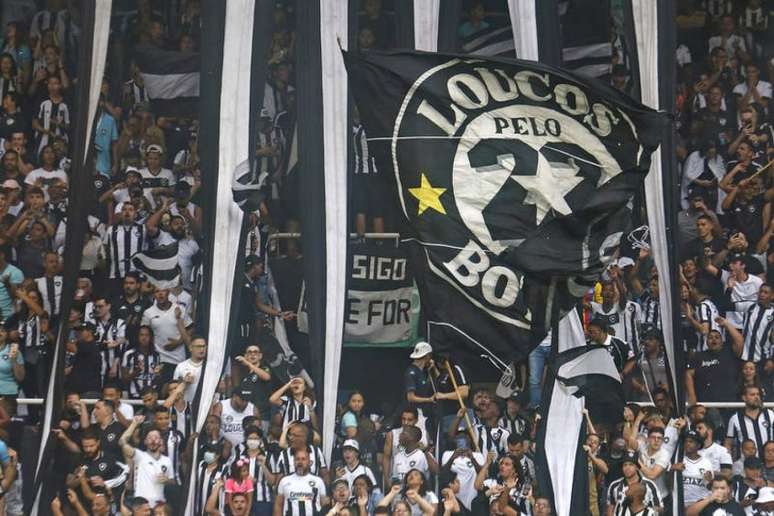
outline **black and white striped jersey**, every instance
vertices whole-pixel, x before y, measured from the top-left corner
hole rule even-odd
[[[61,308],[61,298],[63,279],[61,275],[56,275],[52,277],[45,276],[34,279],[36,286],[41,296],[41,300],[43,308],[51,318],[59,316]]]
[[[132,347],[128,349],[123,353],[121,367],[130,371],[136,371],[137,373],[132,380],[124,379],[128,386],[129,398],[138,399],[142,390],[147,387],[156,385],[157,377],[156,368],[161,365],[160,355],[152,348],[149,353],[143,353],[137,348]]]
[[[642,318],[642,310],[639,304],[628,300],[623,308],[616,302],[609,310],[605,310],[603,304],[594,302],[591,303],[592,314],[596,316],[600,316],[605,319],[614,336],[628,344],[634,354],[638,354],[639,348],[639,332],[640,322]]]
[[[737,410],[729,419],[726,437],[733,440],[733,445],[739,447],[745,440],[750,439],[755,443],[758,457],[763,459],[763,449],[766,442],[770,440],[774,439],[774,432],[771,425],[774,421],[774,413],[771,409],[762,408],[756,418],[754,419],[746,415],[743,409]]]
[[[722,336],[726,335],[716,320],[720,315],[714,302],[708,298],[704,298],[695,308],[695,316],[699,323],[708,323],[709,325],[710,331],[718,331]],[[709,336],[697,331],[697,351],[701,352],[708,350],[707,340]]]
[[[774,322],[774,306],[765,306],[755,303],[744,312],[743,328],[744,346],[742,354],[740,358],[744,361],[752,361],[757,363],[770,357],[771,353],[772,326]]]
[[[306,406],[303,402],[297,400],[291,396],[285,395],[280,398],[282,402],[283,422],[283,428],[296,421],[303,422],[311,422],[312,416],[315,406],[314,401],[311,407]]]
[[[320,476],[321,470],[327,468],[327,464],[321,449],[313,445],[307,445],[310,463],[309,470],[311,474]],[[295,472],[294,457],[292,448],[285,448],[280,454],[276,464],[276,472],[283,475],[289,475]]]
[[[625,505],[626,494],[629,488],[629,485],[625,477],[621,477],[610,484],[607,491],[607,503],[614,508],[613,516],[625,516],[627,509]],[[639,477],[639,481],[645,488],[645,497],[644,502],[647,507],[655,509],[661,507],[662,503],[656,484],[638,473]]]
[[[109,227],[103,238],[108,265],[108,277],[111,279],[123,278],[128,272],[136,270],[130,258],[136,253],[147,249],[147,237],[145,227],[140,224],[134,223],[130,225],[114,225]]]
[[[366,133],[362,124],[353,125],[352,132],[354,155],[354,174],[376,174],[377,170],[374,156],[369,152]]]
[[[213,490],[214,484],[218,479],[222,479],[224,482],[227,475],[227,466],[213,466],[213,469],[208,469],[206,462],[200,461],[198,465],[194,495],[194,515],[205,514],[205,508],[208,500]],[[224,491],[221,489],[220,500],[216,506],[222,515],[225,508],[225,501]]]

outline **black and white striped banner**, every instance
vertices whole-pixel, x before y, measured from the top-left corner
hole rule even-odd
[[[108,46],[112,0],[83,0],[80,4],[81,16],[82,44],[79,49],[78,82],[76,89],[76,105],[78,112],[73,129],[73,157],[69,189],[65,251],[66,260],[63,273],[62,314],[68,313],[72,304],[79,274],[84,239],[88,226],[87,219],[89,210],[95,201],[93,177],[87,165],[94,121],[97,108]],[[49,471],[57,439],[51,431],[55,414],[61,413],[64,397],[64,342],[69,329],[66,320],[60,326],[52,359],[52,368],[48,389],[46,393],[41,434],[41,446],[34,478],[34,498],[25,504],[25,514],[41,514],[47,511],[60,479],[55,479],[55,473]]]
[[[155,248],[146,252],[136,253],[132,258],[132,262],[139,272],[145,275],[150,283],[159,289],[169,289],[179,286],[181,271],[178,259],[178,242]]]
[[[134,56],[141,74],[150,99],[172,99],[184,97],[199,97],[201,56],[197,53],[162,50],[151,46],[142,46],[137,48]]]

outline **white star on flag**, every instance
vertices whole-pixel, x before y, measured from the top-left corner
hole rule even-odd
[[[567,164],[550,162],[538,151],[538,161],[535,176],[529,176],[514,175],[510,177],[527,191],[524,203],[536,206],[536,226],[541,223],[550,209],[562,215],[570,215],[572,210],[564,198],[569,193],[584,179],[576,175],[579,169],[571,158]]]

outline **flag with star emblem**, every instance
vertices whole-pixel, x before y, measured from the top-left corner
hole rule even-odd
[[[544,336],[552,309],[566,310],[582,295],[612,259],[631,219],[630,201],[642,183],[666,117],[601,84],[572,73],[530,61],[400,51],[392,52],[344,53],[352,91],[378,167],[393,179],[406,228],[401,234],[415,245],[411,261],[429,322],[443,323],[433,326],[432,345],[441,347],[462,346],[506,363],[529,352]]]

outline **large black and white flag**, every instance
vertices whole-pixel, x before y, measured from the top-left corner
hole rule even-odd
[[[345,54],[352,88],[378,167],[394,177],[401,206],[415,243],[412,262],[428,320],[443,322],[470,340],[485,344],[506,363],[513,354],[522,356],[537,344],[546,330],[547,308],[554,302],[564,311],[587,290],[582,284],[597,277],[612,258],[630,218],[629,201],[638,190],[649,167],[650,153],[656,148],[664,117],[599,83],[536,62],[408,52]],[[442,342],[455,346],[454,331]]]
[[[169,289],[179,286],[181,271],[178,258],[178,242],[158,247],[148,251],[137,253],[132,256],[132,262],[136,269],[145,276],[151,284],[160,289]]]
[[[609,353],[603,346],[586,346],[583,330],[577,311],[571,309],[558,325],[558,353],[549,364],[543,388],[541,418],[536,439],[536,468],[540,492],[550,499],[557,515],[588,515],[588,481],[587,456],[583,448],[588,431],[582,409],[588,408],[593,422],[614,424],[621,420],[624,404],[624,399],[621,378]]]
[[[184,97],[199,97],[201,57],[198,53],[165,50],[152,46],[145,45],[137,48],[134,57],[142,77],[150,99],[174,99]]]

